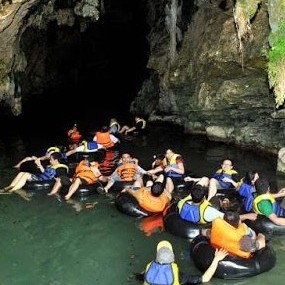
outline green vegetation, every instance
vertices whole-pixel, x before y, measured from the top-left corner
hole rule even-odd
[[[269,84],[272,89],[273,87],[275,98],[276,108],[277,108],[284,104],[285,98],[285,79],[284,81],[285,75],[285,21],[279,25],[277,30],[271,35],[272,39],[272,45],[271,49],[268,54],[268,74]]]

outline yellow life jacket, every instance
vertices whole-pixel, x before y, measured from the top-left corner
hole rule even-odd
[[[251,253],[243,251],[239,249],[240,247],[239,242],[242,237],[247,234],[247,227],[244,223],[240,223],[238,228],[236,228],[231,225],[222,218],[216,218],[212,223],[211,235],[210,242],[211,240],[211,245],[217,248],[223,248],[227,250],[231,255],[235,255],[244,258],[251,258]]]
[[[177,166],[176,160],[179,156],[180,157],[182,156],[179,154],[173,154],[170,159],[169,161],[166,157],[163,159],[163,165],[166,166],[171,166],[175,167],[176,164]]]
[[[253,202],[253,209],[255,213],[263,215],[260,211],[258,205],[261,201],[268,200],[273,204],[276,202],[275,199],[272,194],[268,193],[263,194],[259,195],[256,197],[255,198]]]
[[[117,122],[112,122],[109,126],[110,128],[114,126],[116,126],[116,129],[119,131],[121,127],[119,123]]]
[[[189,195],[179,201],[177,205],[178,207],[179,213],[182,218],[188,221],[189,221],[194,223],[205,224],[209,222],[205,220],[204,215],[205,211],[207,207],[212,205],[208,200],[204,199],[204,201],[199,205],[191,205],[192,200],[191,195]],[[193,210],[196,210],[195,213],[187,213],[189,210],[187,206],[187,204],[191,207],[193,207]],[[187,218],[188,214],[193,218],[198,220],[197,222],[193,221],[192,220]],[[197,210],[195,209],[196,207],[197,209]]]
[[[146,125],[146,121],[143,119],[141,118],[137,120],[136,123],[136,124],[140,122],[142,122],[142,128],[140,129],[145,129]]]
[[[65,164],[64,164],[58,163],[60,164],[53,165],[50,167],[56,170],[56,175],[59,176],[63,175],[67,175],[69,171],[69,167]]]

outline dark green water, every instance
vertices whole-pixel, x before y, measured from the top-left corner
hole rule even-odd
[[[134,279],[133,274],[142,270],[149,261],[154,258],[156,245],[159,240],[166,239],[172,242],[177,261],[182,271],[190,273],[197,273],[189,255],[189,241],[158,230],[148,236],[140,229],[141,219],[130,217],[119,212],[116,208],[112,199],[104,196],[96,195],[89,196],[86,200],[75,198],[70,203],[62,202],[41,192],[30,193],[32,198],[28,202],[17,194],[5,195],[0,195],[0,285],[107,285],[142,284]],[[275,175],[276,163],[276,158],[260,156],[251,152],[217,143],[211,143],[203,138],[179,135],[174,129],[153,128],[147,137],[132,142],[122,143],[122,150],[130,150],[139,160],[142,167],[149,168],[151,163],[153,154],[163,152],[169,147],[183,155],[188,170],[198,175],[211,175],[225,156],[233,159],[236,169],[242,174],[249,169],[255,169],[262,175],[268,177],[272,185],[285,186]],[[47,147],[56,143],[56,138],[51,135],[36,134],[25,136],[13,132],[0,139],[0,187],[7,185],[18,172],[12,167],[18,160],[29,154],[41,154]],[[211,284],[229,284],[258,285],[277,284],[284,280],[285,274],[285,237],[281,236],[273,238],[270,242],[275,247],[277,258],[277,265],[270,271],[257,276],[241,280],[232,280],[212,279]],[[86,209],[86,202],[95,204],[93,209]]]

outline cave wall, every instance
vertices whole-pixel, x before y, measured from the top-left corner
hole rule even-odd
[[[148,66],[152,71],[152,76],[145,82],[137,97],[132,103],[131,109],[132,113],[144,113],[149,121],[158,121],[172,123],[183,127],[185,133],[204,134],[211,140],[219,141],[236,144],[244,147],[276,154],[283,145],[285,136],[284,128],[285,124],[283,110],[276,112],[274,97],[269,90],[267,74],[267,62],[266,53],[269,47],[268,40],[270,31],[267,1],[261,1],[255,14],[250,23],[250,33],[247,39],[243,41],[243,49],[241,54],[240,46],[233,14],[233,1],[192,1],[195,5],[183,10],[183,19],[187,21],[187,28],[182,29],[183,35],[181,42],[177,41],[177,53],[174,61],[170,65],[170,57],[169,52],[170,38],[166,23],[161,16],[167,17],[165,5],[170,5],[171,0],[159,6],[160,12],[156,18],[151,15],[153,30],[149,36],[152,48]],[[182,0],[175,3],[184,5]]]
[[[150,121],[171,123],[182,127],[186,133],[204,134],[211,140],[221,141],[276,154],[283,145],[285,135],[284,128],[285,111],[275,109],[274,97],[269,90],[266,68],[267,64],[266,53],[269,47],[268,40],[270,31],[269,24],[268,1],[254,1],[259,5],[249,24],[251,30],[247,38],[241,43],[237,35],[237,25],[233,16],[234,0],[194,0],[190,1],[174,0],[139,0],[147,12],[146,18],[150,31],[147,37],[150,49],[147,66],[151,75],[143,82],[142,87],[130,107],[130,112],[142,114]],[[111,1],[84,0],[80,1],[66,0],[31,0],[27,1],[13,0],[0,7],[0,111],[10,113],[16,116],[21,114],[23,101],[28,97],[39,93],[47,86],[61,82],[77,81],[81,58],[76,56],[80,48],[76,44],[81,32],[88,28],[88,24],[98,21],[101,12],[105,12],[102,4],[107,4]],[[38,42],[42,48],[47,38],[56,37],[57,44],[50,49],[37,49]],[[62,71],[49,53],[52,49],[60,55]],[[63,37],[69,29],[73,36],[69,38]],[[70,45],[75,50],[64,53]],[[40,31],[45,31],[47,37],[42,37]],[[270,4],[271,14],[276,13]],[[74,59],[72,64],[68,59],[70,56]],[[46,44],[52,43],[51,38]]]

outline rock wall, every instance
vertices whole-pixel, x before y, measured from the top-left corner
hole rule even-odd
[[[284,144],[285,133],[284,129],[285,123],[283,111],[276,111],[274,98],[269,89],[266,69],[267,65],[266,52],[269,48],[268,39],[270,33],[268,12],[266,1],[262,1],[250,23],[250,36],[242,41],[243,48],[242,53],[233,14],[233,1],[194,1],[195,5],[182,9],[183,15],[179,17],[185,22],[181,24],[183,35],[182,40],[177,45],[177,55],[174,63],[170,64],[168,51],[171,36],[167,36],[168,31],[162,16],[166,17],[164,6],[159,6],[160,12],[156,18],[152,16],[153,29],[149,37],[151,44],[151,53],[148,65],[153,71],[151,77],[145,82],[139,94],[132,104],[131,111],[135,113],[144,113],[149,121],[164,121],[182,126],[186,133],[197,133],[207,135],[210,140],[222,141],[228,143],[233,143],[244,147],[276,154]]]

